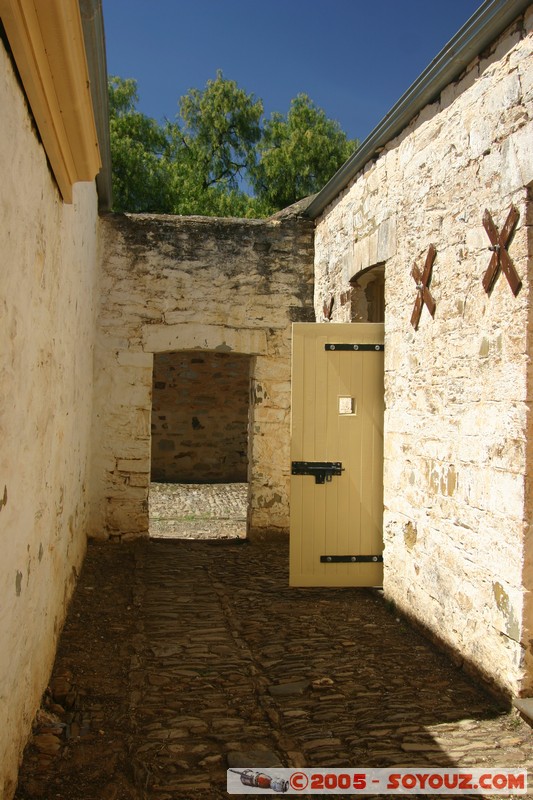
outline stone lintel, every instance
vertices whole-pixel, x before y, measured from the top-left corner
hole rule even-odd
[[[265,331],[261,330],[244,328],[233,328],[221,325],[206,325],[199,323],[183,323],[172,325],[148,325],[143,328],[143,343],[144,351],[152,353],[185,350],[205,350],[241,353],[253,355],[267,355],[267,339]]]

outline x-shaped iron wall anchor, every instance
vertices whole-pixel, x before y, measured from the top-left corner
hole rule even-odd
[[[489,249],[492,251],[492,256],[488,267],[482,281],[485,292],[490,293],[496,280],[500,268],[506,276],[515,297],[520,290],[522,284],[508,253],[506,248],[519,216],[519,212],[514,205],[511,205],[507,219],[500,234],[497,229],[488,210],[485,210],[483,217],[483,224],[491,242]]]
[[[411,323],[415,330],[418,328],[419,322],[424,303],[425,303],[431,316],[435,316],[436,304],[428,288],[433,264],[436,254],[436,249],[432,243],[430,244],[422,274],[416,264],[414,264],[411,273],[415,281],[418,292],[411,318]]]

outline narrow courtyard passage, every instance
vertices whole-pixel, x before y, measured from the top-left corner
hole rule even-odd
[[[532,730],[513,713],[505,711],[460,670],[389,610],[378,591],[350,589],[290,589],[287,584],[288,551],[287,542],[255,543],[245,541],[150,541],[121,544],[91,543],[61,641],[51,682],[21,769],[17,800],[185,800],[226,798],[226,768],[230,766],[441,766],[523,768],[533,763]]]

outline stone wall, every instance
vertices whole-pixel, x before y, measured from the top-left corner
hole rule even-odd
[[[386,396],[384,485],[385,595],[477,672],[508,693],[532,693],[531,640],[532,543],[529,524],[531,509],[531,293],[532,213],[530,193],[533,179],[533,53],[531,8],[489,51],[473,61],[463,76],[451,85],[372,160],[318,222],[316,241],[316,313],[334,296],[333,321],[350,321],[353,306],[344,300],[365,269],[385,265],[385,387]],[[492,253],[481,219],[488,208],[500,230],[513,203],[521,213],[509,250],[523,286],[516,298],[502,274],[488,296],[481,283]],[[417,331],[410,322],[417,290],[410,270],[414,262],[422,268],[431,242],[437,251],[430,288],[437,305],[434,319],[424,306]]]
[[[96,315],[97,273],[97,198],[93,183],[75,184],[73,205],[64,205],[58,191],[8,56],[0,40],[0,202],[2,225],[2,279],[0,289],[2,344],[0,359],[0,528],[3,548],[0,560],[1,603],[0,632],[0,797],[10,798],[14,791],[19,758],[49,676],[67,607],[85,551],[88,504],[93,355]]]
[[[103,293],[98,325],[96,366],[97,386],[94,413],[94,450],[92,536],[107,538],[146,535],[148,531],[147,501],[151,470],[151,421],[154,354],[183,352],[237,354],[250,358],[250,430],[248,475],[251,495],[248,519],[251,536],[288,529],[290,362],[291,323],[314,318],[312,303],[313,263],[313,223],[290,214],[268,221],[162,216],[110,216],[104,219]]]
[[[248,474],[248,435],[250,387],[250,358],[236,353],[191,352],[163,353],[154,355],[151,435],[152,439],[151,480],[171,483],[246,482]]]

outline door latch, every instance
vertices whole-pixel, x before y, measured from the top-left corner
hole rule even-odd
[[[332,476],[340,476],[344,470],[342,466],[342,462],[326,462],[304,461],[293,461],[291,471],[293,475],[311,475],[315,477],[315,484],[323,484],[332,480]]]

